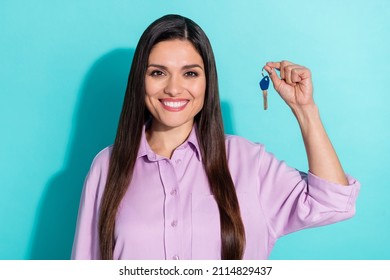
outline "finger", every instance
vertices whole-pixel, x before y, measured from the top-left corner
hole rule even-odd
[[[264,70],[266,70],[267,71],[275,89],[275,90],[279,92],[280,86],[281,86],[283,81],[281,80],[277,74],[275,69],[278,69],[275,67],[271,67],[270,64],[267,63],[265,67],[264,65]]]
[[[298,83],[302,81],[302,77],[299,75],[306,69],[303,67],[296,67],[291,70],[291,82],[294,83]]]
[[[266,66],[268,66],[272,68],[276,68],[278,71],[280,68],[280,62],[268,62],[267,61]]]
[[[283,60],[279,62],[267,62],[266,65],[272,68],[274,68],[280,71],[280,73],[281,79],[285,79],[285,67],[291,65],[293,65],[294,64],[286,60]]]
[[[285,72],[288,71],[288,67],[289,67],[294,64],[286,60],[284,60],[280,62],[280,73],[281,79],[286,80],[286,75],[288,75],[290,74]]]
[[[296,83],[300,83],[304,80],[310,79],[311,74],[309,69],[301,66],[293,69],[292,72],[291,76],[292,82]]]
[[[294,63],[291,62],[286,60],[283,60],[279,62],[267,62],[266,65],[276,69],[279,70],[281,69],[281,67],[289,65],[293,65]]]
[[[286,67],[285,68],[285,79],[286,83],[292,86],[294,86],[302,80],[301,76],[300,75],[305,68],[299,65],[293,64]]]
[[[292,85],[291,78],[291,71],[294,66],[293,65],[290,65],[283,67],[284,73],[284,79],[287,84]]]

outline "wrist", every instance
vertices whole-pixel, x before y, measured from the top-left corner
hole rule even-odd
[[[318,106],[314,103],[294,108],[293,107],[291,108],[294,115],[296,117],[300,127],[302,131],[307,131],[310,127],[314,125],[316,126],[320,123],[321,124],[320,116]]]

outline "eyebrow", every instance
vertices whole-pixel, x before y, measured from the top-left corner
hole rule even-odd
[[[183,70],[195,68],[199,68],[204,71],[203,67],[202,67],[198,64],[191,64],[187,65],[184,65],[182,68]],[[169,68],[163,65],[155,64],[150,64],[149,63],[148,68],[150,67],[154,67],[159,68],[166,70]]]

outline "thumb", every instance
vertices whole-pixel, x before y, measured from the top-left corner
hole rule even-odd
[[[283,82],[279,77],[276,72],[277,67],[273,67],[273,63],[268,63],[263,67],[264,71],[265,69],[269,75],[270,78],[276,91],[279,92],[279,90]]]

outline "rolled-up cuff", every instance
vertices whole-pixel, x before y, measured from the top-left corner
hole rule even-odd
[[[360,188],[360,183],[354,178],[346,174],[349,185],[346,186],[328,181],[308,172],[308,181],[309,195],[313,197],[317,201],[335,211],[346,212],[350,211],[354,207]]]

